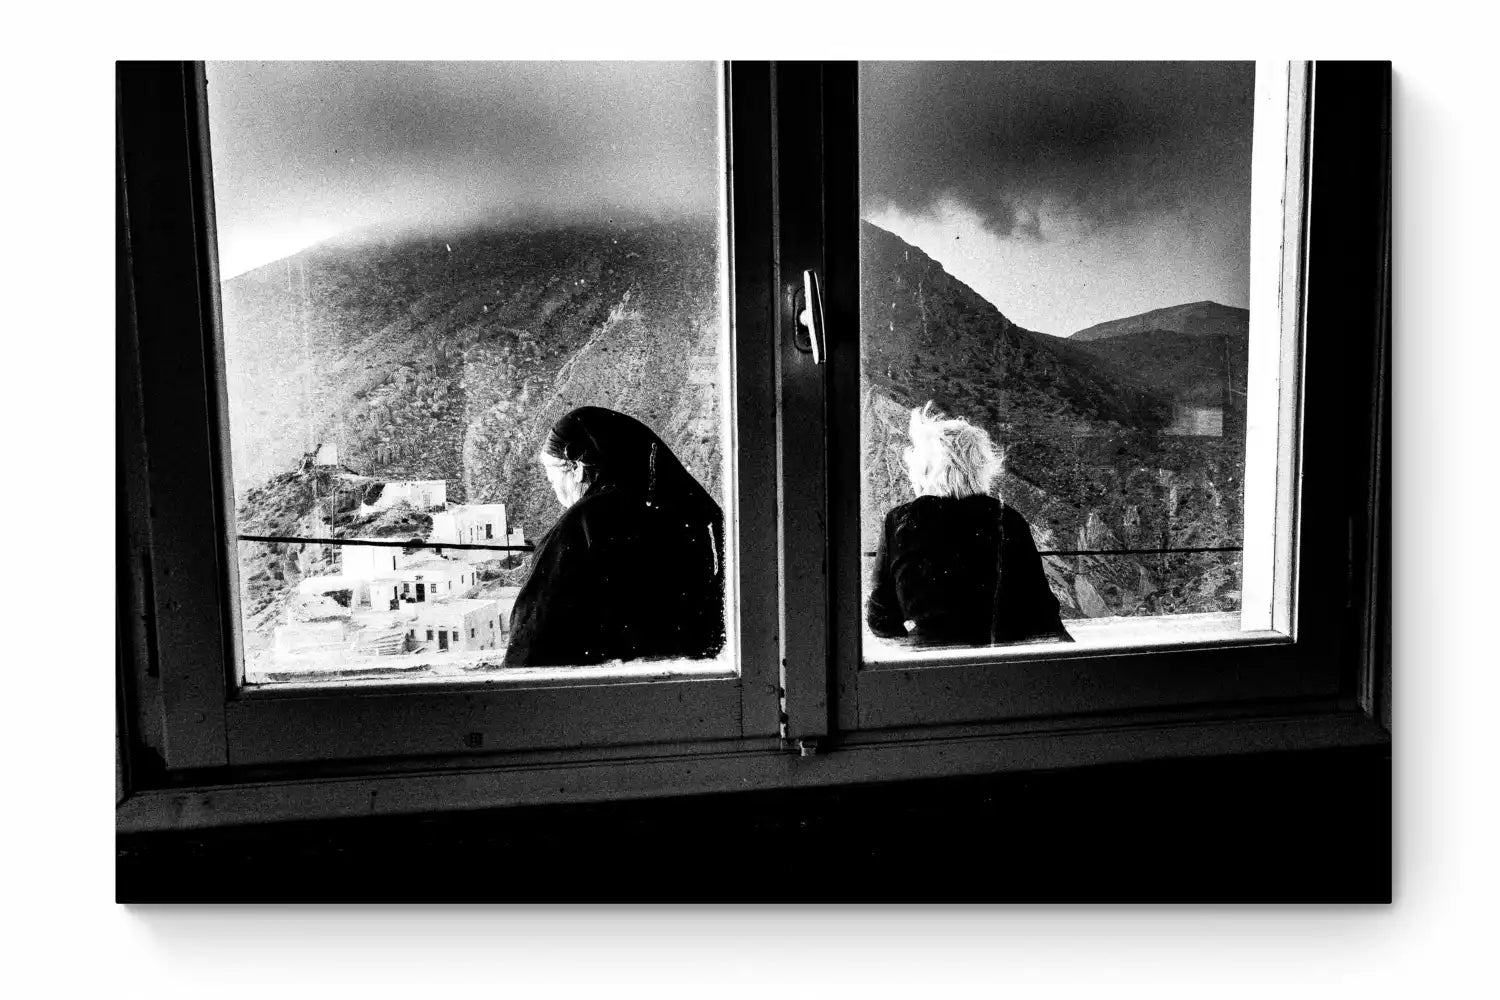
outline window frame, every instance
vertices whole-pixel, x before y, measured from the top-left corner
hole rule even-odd
[[[146,458],[147,477],[127,500],[137,513],[129,558],[151,552],[141,583],[155,595],[153,608],[141,610],[155,641],[138,659],[161,682],[161,765],[170,771],[440,754],[462,746],[477,755],[507,751],[695,740],[777,739],[779,721],[774,657],[767,654],[765,637],[776,634],[763,603],[749,602],[731,635],[737,667],[642,678],[442,681],[420,684],[367,683],[290,688],[239,685],[234,610],[237,560],[229,530],[234,505],[223,465],[229,455],[221,344],[204,72],[201,63],[121,64],[117,80],[122,176],[121,247],[128,269],[132,327],[121,334],[122,364],[133,364],[133,395],[142,407],[138,452]],[[730,266],[725,315],[730,318],[730,448],[738,559],[732,595],[775,590],[773,508],[759,485],[775,477],[774,452],[766,446],[736,446],[746,433],[736,423],[774,409],[766,352],[769,311],[761,306],[771,257],[768,69],[725,66],[728,204],[722,222]]]
[[[853,63],[728,64],[731,263],[734,437],[728,442],[740,495],[737,528],[740,677],[731,679],[537,685],[496,691],[474,684],[233,694],[229,672],[231,552],[220,518],[233,507],[217,456],[228,454],[218,416],[212,331],[217,312],[205,139],[193,140],[202,72],[192,64],[121,64],[117,77],[119,558],[121,655],[118,664],[122,830],[842,783],[1267,749],[1386,743],[1389,681],[1379,655],[1389,628],[1384,550],[1388,396],[1389,64],[1316,64],[1307,222],[1302,493],[1298,637],[1289,645],[1021,657],[945,670],[859,670],[858,459],[846,413],[858,398],[858,365],[837,364],[857,328],[857,186],[829,180],[857,176]],[[796,295],[805,267],[824,275],[831,364],[812,367],[794,346]],[[1322,329],[1361,332],[1349,341],[1315,335]]]
[[[1273,442],[1277,456],[1275,574],[1290,576],[1290,604],[1278,595],[1270,630],[1184,642],[1164,633],[1161,643],[1116,649],[1037,645],[1007,649],[954,651],[912,661],[862,662],[863,569],[860,562],[859,241],[856,216],[829,230],[829,328],[840,335],[830,349],[830,382],[838,386],[839,405],[830,408],[830,452],[842,458],[831,485],[837,497],[833,629],[839,697],[837,727],[844,732],[918,726],[1051,718],[1083,714],[1272,701],[1309,710],[1348,703],[1352,693],[1345,597],[1355,578],[1348,533],[1339,522],[1354,513],[1325,502],[1363,471],[1333,444],[1349,434],[1351,413],[1326,405],[1304,406],[1310,383],[1322,402],[1332,379],[1326,359],[1341,349],[1338,325],[1312,320],[1369,298],[1369,288],[1335,269],[1330,250],[1348,224],[1348,214],[1379,205],[1371,199],[1382,163],[1379,148],[1324,139],[1320,158],[1289,162],[1285,207],[1302,218],[1285,220],[1281,277],[1292,285],[1282,288],[1279,426]],[[828,146],[853,153],[830,165],[826,182],[844,205],[858,197],[857,73],[843,66],[827,84],[825,116],[839,131]],[[1304,67],[1306,86],[1290,86],[1291,99],[1306,99],[1306,142],[1288,142],[1288,157],[1304,155],[1360,100],[1336,67],[1324,70],[1320,92],[1309,65]],[[1355,203],[1334,193],[1352,174],[1364,176]],[[1330,565],[1346,570],[1335,587],[1330,579]],[[1368,256],[1359,263],[1377,273]],[[1357,407],[1355,421],[1368,419]]]

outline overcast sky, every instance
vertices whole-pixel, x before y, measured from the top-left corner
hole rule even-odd
[[[922,248],[1021,326],[1064,336],[1095,323],[1203,298],[1238,307],[1248,306],[1251,142],[1254,89],[1253,63],[865,63],[861,75],[861,179],[864,216]]]
[[[597,214],[625,208],[648,214],[714,213],[720,184],[717,72],[712,63],[521,63],[242,62],[208,64],[210,129],[221,269],[225,279],[345,230],[376,224],[463,222],[533,210]]]
[[[1247,306],[1253,63],[865,63],[861,73],[861,179],[864,216],[921,247],[1022,326],[1058,334],[1154,308],[1203,299]],[[210,120],[221,269],[227,278],[346,230],[377,224],[464,222],[518,212],[694,214],[715,212],[721,179],[716,68],[710,63],[209,63]]]

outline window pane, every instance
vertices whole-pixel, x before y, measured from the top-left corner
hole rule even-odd
[[[1253,63],[864,63],[860,71],[862,424],[863,448],[862,540],[867,583],[867,658],[930,645],[973,645],[1086,633],[1119,618],[1214,615],[1238,626],[1241,587],[1250,283],[1251,159],[1256,87]],[[911,415],[930,401],[936,418],[967,420],[968,427]]]
[[[723,546],[726,321],[720,68],[708,63],[360,63],[209,63],[207,77],[246,679],[251,682],[415,673],[459,676],[564,663],[686,659],[672,669],[724,669]],[[538,459],[551,429],[576,407],[606,407],[637,423],[594,415],[569,423],[560,445],[580,479],[571,507]],[[496,635],[460,623],[499,620]]]

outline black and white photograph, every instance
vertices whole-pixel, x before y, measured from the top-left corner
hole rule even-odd
[[[1481,30],[1452,11],[1325,11],[1321,5],[863,5],[292,5],[67,13],[10,67],[13,268],[18,303],[7,354],[18,623],[11,636],[11,857],[22,995],[426,995],[488,988],[518,995],[1055,995],[1445,995],[1474,989],[1495,891],[1487,561],[1494,189]],[[94,587],[68,536],[99,530],[100,477],[111,477],[113,574]]]
[[[119,699],[117,896],[123,902],[1380,902],[1390,900],[1389,442],[1389,64],[1290,61],[214,61],[117,64]],[[1294,812],[1300,825],[1359,845],[1337,869],[1275,834]],[[779,845],[730,880],[700,876],[760,835]],[[1143,811],[1153,822],[1116,828],[1101,851],[1089,816]]]

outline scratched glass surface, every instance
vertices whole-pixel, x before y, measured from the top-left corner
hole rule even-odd
[[[552,422],[574,407],[595,404],[628,413],[651,427],[722,507],[726,502],[724,185],[721,68],[711,63],[209,63],[207,84],[246,679],[255,682],[311,683],[364,677],[469,676],[498,669],[509,639],[511,609],[530,569],[531,549],[563,511],[536,457]]]
[[[885,579],[885,632],[865,635],[867,659],[916,644],[924,630],[915,617],[942,617],[922,579],[954,573],[993,579],[995,556],[945,550],[958,544],[921,529],[935,515],[908,508],[893,564],[876,565],[888,512],[917,498],[989,493],[1023,517],[1063,624],[1130,617],[1236,612],[1240,609],[1249,295],[1251,168],[1255,67],[1250,63],[862,63],[860,68],[862,545],[867,601]],[[913,421],[912,411],[930,402],[939,416],[963,419],[993,444],[993,462],[971,431]]]

